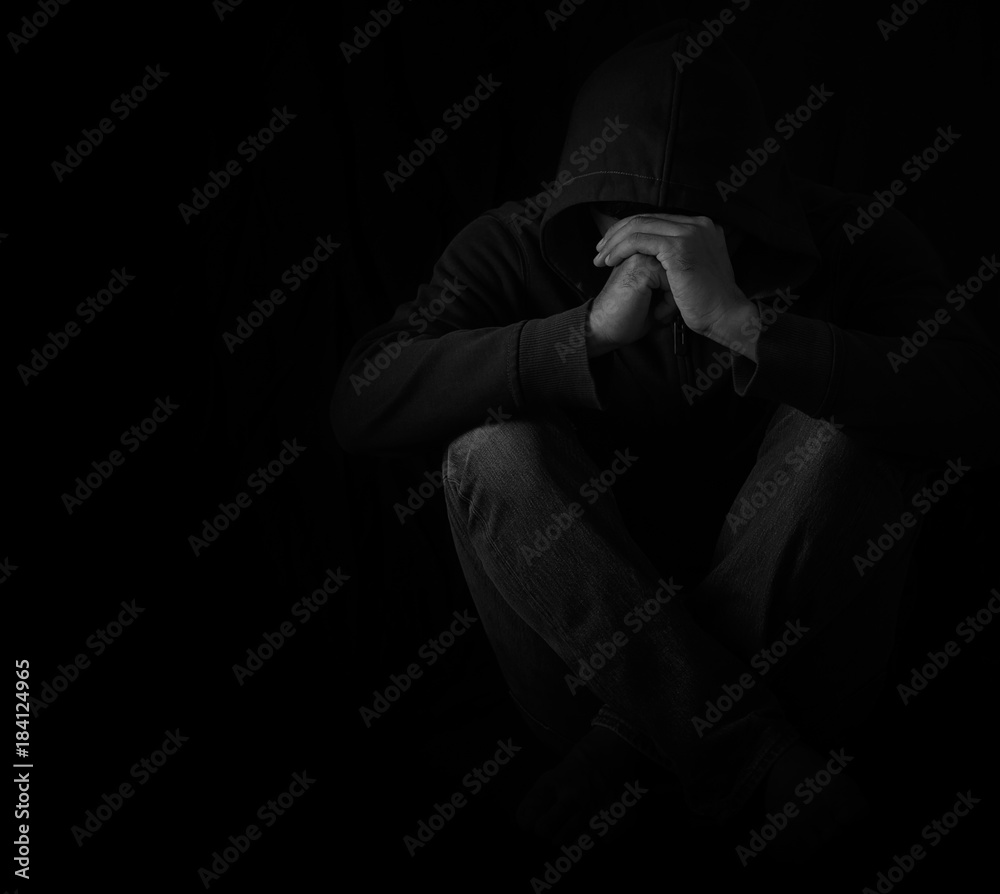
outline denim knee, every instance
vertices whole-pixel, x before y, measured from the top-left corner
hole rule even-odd
[[[774,465],[778,464],[799,483],[799,489],[805,494],[809,493],[813,483],[830,480],[854,484],[873,478],[900,490],[908,479],[925,471],[924,466],[877,449],[835,419],[817,419],[787,405],[781,405],[776,412],[758,452],[759,460],[770,454]]]
[[[573,425],[563,413],[551,412],[544,418],[534,415],[481,425],[455,438],[443,451],[442,472],[445,485],[464,493],[472,483],[507,492],[520,481],[533,479],[535,472],[549,466],[572,447],[574,436]]]

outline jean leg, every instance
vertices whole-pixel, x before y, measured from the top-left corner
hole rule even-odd
[[[893,647],[900,597],[923,518],[909,502],[931,471],[927,462],[898,459],[860,444],[846,432],[785,405],[777,408],[759,449],[757,462],[733,502],[717,540],[712,569],[699,585],[691,609],[703,625],[753,666],[755,680],[765,680],[775,690],[796,726],[816,740],[830,741],[859,719],[875,700]],[[871,567],[866,566],[867,540],[886,534],[886,524],[905,534]],[[908,509],[916,523],[908,527],[899,520]]]
[[[549,413],[476,428],[455,440],[446,451],[443,466],[449,518],[457,541],[463,541],[512,614],[487,609],[486,616],[522,620],[558,657],[564,667],[573,671],[594,653],[597,643],[625,642],[588,683],[609,726],[620,720],[619,732],[633,730],[654,748],[656,760],[674,770],[690,807],[697,813],[722,820],[740,808],[775,758],[797,738],[772,692],[764,683],[750,690],[723,722],[706,731],[693,722],[709,699],[716,699],[725,686],[748,671],[746,664],[697,624],[682,598],[656,599],[663,591],[658,571],[629,536],[610,491],[585,490],[588,479],[601,473],[561,414]],[[651,601],[663,605],[653,620],[629,637],[634,610]],[[517,665],[518,636],[498,648],[508,666]],[[533,550],[535,534],[548,528],[553,535],[544,551]],[[491,597],[486,589],[472,595],[480,611]],[[510,632],[499,619],[491,632],[502,640]]]

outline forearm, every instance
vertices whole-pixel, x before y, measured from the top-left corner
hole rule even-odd
[[[899,337],[881,336],[786,312],[776,316],[759,335],[756,359],[734,355],[733,384],[737,396],[752,396],[790,405],[815,418],[832,418],[887,452],[928,456],[961,455],[987,465],[1000,461],[996,439],[992,432],[996,407],[1000,406],[1000,355],[990,346],[971,338],[934,340],[903,366],[891,363],[892,352],[899,350]]]
[[[337,379],[331,406],[331,423],[343,449],[353,453],[400,451],[434,443],[446,443],[459,434],[489,420],[547,406],[600,408],[600,402],[582,342],[586,308],[578,307],[553,316],[496,326],[443,331],[434,326],[419,336],[405,326],[389,323],[368,334],[357,346]]]

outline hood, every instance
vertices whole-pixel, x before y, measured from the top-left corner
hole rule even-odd
[[[664,211],[704,215],[743,232],[745,239],[731,258],[737,283],[749,298],[762,298],[805,281],[818,265],[819,255],[791,178],[783,149],[769,155],[763,147],[766,139],[782,142],[767,124],[760,98],[748,70],[718,37],[694,59],[687,53],[688,41],[699,29],[688,20],[678,20],[649,32],[616,53],[589,76],[575,99],[556,179],[563,184],[540,220],[540,240],[543,259],[567,282],[587,295],[598,294],[610,271],[592,265],[599,233],[585,205],[594,202],[639,202]],[[717,184],[733,182],[733,165],[752,171],[749,150],[768,159],[734,191],[726,189],[724,198]]]

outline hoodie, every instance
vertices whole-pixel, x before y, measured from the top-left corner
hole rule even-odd
[[[403,453],[448,443],[462,433],[492,420],[557,409],[590,423],[665,433],[693,430],[735,400],[762,418],[784,403],[887,452],[934,463],[958,456],[979,464],[995,464],[1000,456],[992,433],[1000,404],[1000,354],[969,312],[947,303],[954,287],[926,239],[900,212],[890,208],[858,235],[859,208],[872,204],[872,196],[845,193],[792,175],[749,73],[720,39],[684,65],[675,63],[695,29],[686,19],[655,29],[614,54],[589,76],[576,97],[555,176],[538,195],[487,210],[456,234],[413,299],[399,306],[390,320],[360,338],[339,375],[330,405],[330,420],[341,447],[352,453]],[[628,202],[673,212],[705,215],[745,236],[731,259],[737,284],[763,313],[755,362],[687,329],[679,319],[614,352],[588,360],[584,339],[588,315],[611,270],[592,266],[599,233],[586,207],[593,202]],[[931,336],[913,338],[927,331],[944,308],[950,318]]]

